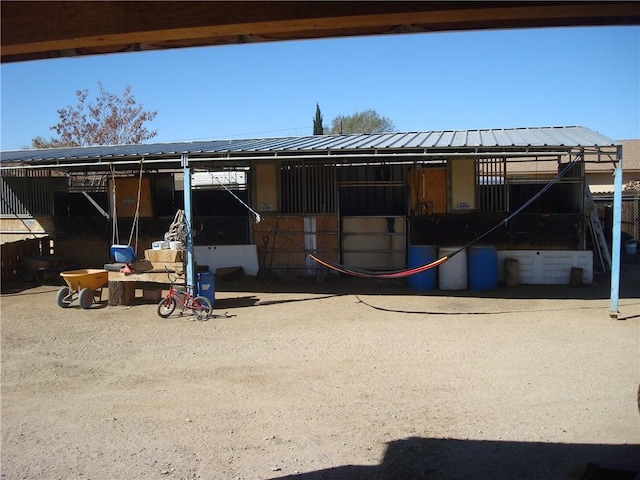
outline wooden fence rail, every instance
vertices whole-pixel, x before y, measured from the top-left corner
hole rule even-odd
[[[18,277],[22,268],[22,258],[25,256],[48,255],[53,253],[51,250],[52,246],[50,237],[40,237],[2,244],[0,248],[1,264],[1,281],[4,282],[16,280]]]

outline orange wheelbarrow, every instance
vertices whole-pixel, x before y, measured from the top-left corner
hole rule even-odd
[[[99,292],[99,298],[102,299],[102,288],[108,283],[108,271],[101,269],[83,269],[81,270],[65,271],[60,273],[61,277],[64,279],[68,286],[60,289],[57,293],[56,301],[59,306],[66,309],[77,298],[80,306],[84,309],[90,308]]]

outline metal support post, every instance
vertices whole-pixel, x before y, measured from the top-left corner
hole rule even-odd
[[[192,212],[191,170],[188,164],[188,154],[183,154],[181,158],[183,169],[184,201],[184,207],[186,226],[186,286],[189,292],[195,294],[195,268],[193,250]]]
[[[617,146],[617,159],[614,171],[614,187],[613,210],[612,243],[612,258],[611,279],[610,302],[610,316],[613,320],[618,318],[619,283],[620,273],[621,241],[621,221],[622,199],[622,146]]]

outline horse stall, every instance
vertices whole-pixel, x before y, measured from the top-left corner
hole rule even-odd
[[[325,275],[328,269],[346,275],[355,270],[398,273],[399,278],[415,273],[407,268],[409,255],[416,246],[431,246],[440,249],[459,247],[450,255],[473,246],[489,246],[501,251],[592,251],[604,273],[619,261],[607,251],[598,220],[590,212],[584,168],[585,162],[614,162],[621,158],[621,147],[610,139],[583,127],[534,128],[320,136],[141,145],[114,147],[82,147],[71,149],[72,157],[51,158],[47,152],[2,152],[3,177],[20,177],[41,167],[57,173],[46,180],[54,208],[48,212],[55,224],[53,235],[57,252],[84,266],[102,268],[110,259],[109,247],[117,242],[133,246],[139,257],[156,242],[163,241],[176,213],[184,208],[191,238],[183,247],[192,249],[186,276],[200,263],[200,267],[214,270],[235,267],[220,263],[219,258],[252,258],[246,270],[284,278]],[[546,162],[554,166],[557,175],[532,178],[510,170],[510,166],[522,162]],[[43,186],[24,184],[22,200],[36,198]],[[27,206],[19,213],[27,219],[32,212]],[[593,275],[589,270],[584,277],[587,282]],[[231,178],[242,173],[242,182]],[[17,190],[2,193],[10,198]]]

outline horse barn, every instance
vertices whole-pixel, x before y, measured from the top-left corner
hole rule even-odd
[[[505,258],[518,260],[518,283],[568,284],[570,270],[580,268],[583,283],[591,283],[595,272],[612,273],[612,312],[616,311],[619,248],[610,249],[594,209],[585,175],[585,163],[608,163],[616,176],[621,171],[622,145],[595,131],[579,126],[547,127],[246,139],[10,151],[1,152],[3,242],[47,236],[53,242],[50,253],[82,268],[101,268],[110,261],[111,244],[131,245],[139,256],[165,237],[178,212],[183,212],[192,234],[186,241],[186,263],[212,270],[240,265],[249,276],[265,271],[276,277],[325,276],[335,265],[338,271],[396,272],[426,264],[449,253],[470,252],[473,247],[490,247],[496,251],[499,281],[505,281]],[[559,174],[552,180],[524,176],[511,167],[522,162],[543,162]],[[14,269],[2,267],[3,275],[17,274],[20,265],[14,260]],[[613,246],[620,242],[614,231]],[[433,288],[428,282],[417,288]]]

